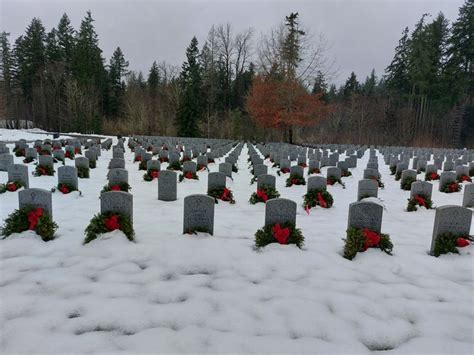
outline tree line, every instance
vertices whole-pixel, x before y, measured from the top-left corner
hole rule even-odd
[[[374,72],[361,82],[353,72],[343,85],[330,84],[334,73],[324,38],[314,36],[299,23],[299,13],[290,13],[281,23],[257,40],[251,28],[236,32],[231,24],[212,25],[202,44],[193,36],[186,50],[186,59],[180,67],[164,62],[153,61],[147,73],[130,71],[124,52],[118,47],[107,63],[100,48],[91,13],[87,12],[78,29],[74,29],[67,15],[63,15],[56,27],[47,32],[40,19],[34,18],[23,35],[11,43],[8,32],[0,33],[0,116],[12,127],[19,127],[26,119],[42,129],[91,133],[197,136],[260,140],[282,140],[301,143],[305,142],[408,145],[423,146],[474,146],[474,79],[472,63],[474,56],[474,0],[466,0],[452,25],[441,12],[435,17],[424,14],[412,30],[404,29],[392,61],[380,76]]]

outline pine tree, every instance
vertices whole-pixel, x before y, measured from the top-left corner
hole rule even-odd
[[[202,104],[202,92],[201,87],[202,83],[201,72],[201,67],[199,61],[199,55],[198,42],[195,36],[193,37],[189,46],[186,51],[187,61],[183,63],[180,76],[180,80],[183,92],[178,108],[176,120],[177,131],[180,136],[192,137],[196,137],[200,135],[198,128],[198,122],[200,119],[203,111]]]
[[[112,56],[110,60],[109,69],[109,85],[110,85],[108,113],[112,116],[117,116],[120,112],[123,96],[125,92],[125,83],[123,79],[128,73],[129,62],[125,60],[122,50],[118,46]]]
[[[313,85],[312,92],[314,94],[320,95],[322,100],[326,102],[328,101],[328,92],[327,90],[328,88],[325,76],[324,75],[319,69],[317,72],[317,74]]]
[[[53,28],[48,34],[46,38],[46,41],[45,54],[47,62],[57,62],[62,61],[61,51],[59,45],[57,34],[57,30]]]
[[[296,70],[298,66],[302,59],[301,58],[300,48],[301,36],[305,36],[305,32],[299,29],[298,18],[299,14],[297,13],[292,13],[288,16],[286,16],[286,20],[285,27],[286,25],[287,34],[283,44],[282,58],[285,64],[286,68],[286,74],[289,79],[296,79]]]
[[[373,97],[375,94],[375,92],[377,84],[377,78],[375,74],[375,69],[372,69],[370,76],[367,76],[365,81],[360,90],[364,93],[363,94],[369,97]]]
[[[7,104],[8,105],[9,96],[11,92],[13,81],[13,62],[10,44],[8,37],[10,34],[3,31],[0,35],[0,55],[1,59],[0,66],[0,80],[2,81],[6,96]]]
[[[75,42],[75,32],[73,27],[71,26],[70,21],[66,13],[64,13],[59,22],[57,29],[57,37],[61,58],[65,65],[65,69],[67,74],[71,74],[72,68],[73,55]]]
[[[410,46],[409,31],[408,27],[406,27],[403,32],[400,40],[398,45],[395,49],[395,55],[390,65],[385,69],[386,75],[386,80],[387,87],[399,93],[406,93],[409,91],[408,62],[408,58]]]
[[[354,72],[351,72],[351,76],[347,79],[345,84],[343,88],[343,94],[346,99],[351,97],[351,96],[360,92],[360,85]]]

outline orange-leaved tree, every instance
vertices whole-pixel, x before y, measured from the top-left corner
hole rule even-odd
[[[314,126],[320,123],[322,119],[328,116],[330,110],[325,101],[321,100],[321,94],[310,94],[302,84],[295,79],[272,78],[271,76],[267,76],[257,75],[254,79],[247,100],[247,110],[252,118],[258,126],[265,128],[276,129],[284,131],[287,136],[288,143],[293,143],[293,129],[297,127],[303,127]]]

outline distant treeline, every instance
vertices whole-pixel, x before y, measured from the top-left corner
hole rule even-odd
[[[466,0],[455,22],[450,24],[442,13],[433,18],[425,13],[411,31],[407,28],[403,31],[392,61],[379,78],[374,71],[361,82],[353,72],[341,87],[329,83],[333,73],[324,41],[309,34],[298,22],[298,12],[286,17],[284,22],[256,41],[251,28],[237,33],[230,24],[213,25],[201,46],[194,36],[186,50],[186,60],[180,67],[163,62],[153,62],[147,73],[129,71],[129,64],[120,48],[116,49],[107,64],[100,48],[91,13],[87,12],[78,30],[73,28],[67,15],[63,15],[56,27],[47,32],[40,19],[34,18],[23,35],[11,42],[7,32],[1,33],[0,120],[5,119],[10,127],[19,127],[22,121],[32,121],[38,127],[49,130],[91,133],[166,135],[196,136],[260,140],[286,140],[290,142],[352,143],[423,146],[474,146],[474,78],[473,69],[474,47],[474,0]]]

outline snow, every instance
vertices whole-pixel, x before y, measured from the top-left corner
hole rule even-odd
[[[15,143],[13,142],[20,139],[24,139],[28,141],[31,141],[39,139],[53,139],[53,135],[43,130],[37,128],[27,129],[12,130],[6,129],[0,129],[0,142],[8,142]],[[65,135],[61,135],[60,138],[69,138],[69,136]]]
[[[356,201],[358,180],[362,177],[368,154],[359,160],[352,177],[344,178],[346,189],[337,185],[328,187],[335,201],[332,209],[312,209],[309,216],[301,206],[306,186],[285,187],[285,176],[277,177],[277,188],[282,196],[298,202],[297,227],[301,228],[306,241],[303,251],[294,246],[270,245],[259,251],[254,250],[254,234],[264,223],[264,204],[251,205],[247,202],[256,185],[250,185],[251,176],[247,164],[248,148],[244,147],[238,163],[239,171],[228,184],[237,202],[234,206],[221,202],[215,206],[215,235],[182,236],[183,200],[187,194],[206,193],[207,172],[198,172],[200,181],[188,181],[178,184],[178,201],[169,202],[157,201],[157,181],[145,182],[128,148],[125,158],[134,200],[134,226],[137,237],[135,243],[130,243],[120,231],[112,232],[86,245],[82,245],[85,229],[93,215],[100,211],[99,192],[106,183],[107,165],[113,151],[103,151],[90,178],[78,180],[82,196],[77,191],[67,195],[53,193],[54,220],[59,224],[56,240],[46,243],[29,231],[0,241],[1,255],[0,296],[1,352],[5,354],[32,353],[171,353],[182,352],[205,353],[369,353],[379,351],[390,353],[473,353],[473,246],[462,249],[461,255],[446,255],[436,258],[428,255],[435,211],[422,209],[409,213],[404,211],[410,193],[401,190],[379,156],[380,168],[385,189],[379,190],[379,198],[384,207],[382,232],[390,234],[394,247],[393,257],[375,249],[361,253],[352,261],[342,258],[349,203]],[[18,205],[17,192],[0,195],[0,217],[3,221]],[[433,199],[435,205],[461,204],[463,193],[445,194],[437,192],[438,182],[434,182]],[[31,177],[29,186],[49,189],[57,184],[57,177]],[[24,131],[0,130],[0,140],[31,139]],[[218,159],[209,168],[214,172],[222,159]],[[0,182],[6,182],[7,172],[0,172]]]

